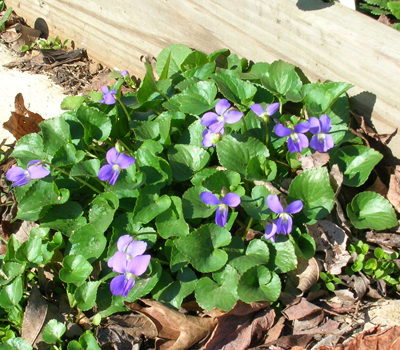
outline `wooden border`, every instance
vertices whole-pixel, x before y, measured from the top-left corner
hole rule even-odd
[[[391,132],[400,125],[400,32],[336,3],[325,3],[319,0],[126,0],[50,0],[46,1],[18,0],[6,0],[7,5],[12,7],[33,26],[37,18],[42,18],[48,23],[50,36],[59,35],[62,39],[73,38],[77,47],[87,49],[90,57],[108,66],[127,70],[141,78],[145,72],[139,58],[145,54],[156,57],[161,50],[171,44],[180,43],[208,53],[223,48],[228,48],[239,55],[255,61],[271,62],[277,59],[282,59],[299,66],[312,81],[321,80],[345,81],[355,85],[350,91],[355,109],[368,119],[373,106],[372,121],[379,133]],[[400,159],[400,136],[395,136],[390,145],[394,154]]]

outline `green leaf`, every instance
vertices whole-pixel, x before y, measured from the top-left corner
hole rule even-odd
[[[216,83],[220,91],[224,97],[235,104],[239,104],[247,106],[252,102],[253,98],[257,91],[256,87],[253,84],[231,76],[219,73],[217,73],[211,76]]]
[[[67,96],[61,103],[61,109],[64,110],[73,110],[77,109],[85,102],[89,101],[88,97],[84,96]]]
[[[183,61],[180,66],[183,73],[184,72],[185,72],[195,68],[203,65],[209,63],[209,61],[208,57],[205,53],[198,51],[194,51],[189,54]]]
[[[78,304],[77,306],[80,310],[84,311],[92,309],[95,303],[97,295],[97,291],[99,286],[101,282],[99,281],[90,281],[80,285],[77,289],[75,293],[75,298]]]
[[[389,201],[377,193],[366,191],[367,192],[362,192],[356,195],[351,202],[346,206],[347,213],[353,225],[358,229],[371,229],[379,231],[397,226],[397,220],[395,211]]]
[[[33,160],[44,160],[43,139],[36,133],[32,133],[24,136],[17,142],[13,152],[12,151],[11,157],[21,160],[22,164],[26,165],[29,162]]]
[[[153,100],[159,97],[160,95],[160,91],[155,80],[154,76],[153,69],[150,63],[146,62],[145,63],[146,73],[144,78],[137,92],[137,99],[140,105],[141,105],[148,101]],[[161,99],[160,102],[161,104]]]
[[[250,138],[240,135],[226,135],[216,146],[218,158],[221,165],[229,170],[237,171],[239,173],[243,176],[245,176],[247,167],[249,163],[250,159],[258,155],[269,156],[269,151],[265,145],[256,139],[250,137]]]
[[[226,252],[218,248],[228,245],[231,240],[231,234],[226,229],[215,224],[209,224],[203,226],[184,237],[179,238],[176,242],[176,246],[184,255],[188,257],[193,267],[197,270],[204,273],[216,271],[223,267],[227,261],[228,256]]]
[[[77,151],[75,147],[72,143],[67,143],[59,148],[54,155],[53,159],[52,160],[52,165],[56,166],[57,167],[63,167],[73,165],[82,161],[86,154],[82,151]]]
[[[20,261],[25,262],[41,263],[43,261],[42,252],[42,240],[38,237],[30,237],[28,240],[22,243],[16,254],[16,258]]]
[[[107,192],[96,196],[92,203],[91,208],[89,212],[89,220],[98,233],[104,233],[112,222],[114,218],[114,214],[118,208],[119,202],[117,195],[111,192]]]
[[[64,235],[69,236],[77,229],[87,223],[86,218],[82,216],[83,214],[83,209],[79,203],[70,201],[65,202],[67,203],[51,207],[41,222],[41,227],[48,227],[62,232]]]
[[[152,220],[160,214],[169,208],[171,204],[171,199],[166,195],[159,197],[159,191],[157,187],[153,185],[149,185],[142,189],[136,203],[134,211],[134,223],[141,223],[146,224]]]
[[[93,269],[92,265],[87,261],[87,259],[80,255],[69,255],[64,258],[62,265],[64,266],[59,272],[59,276],[62,281],[68,283],[72,283],[76,285],[79,285],[86,280],[89,276]]]
[[[252,267],[267,264],[269,260],[269,250],[268,245],[264,242],[258,239],[253,239],[255,240],[250,241],[248,248],[246,250],[246,255],[239,256],[230,261],[229,265],[233,266],[241,275]]]
[[[153,297],[158,301],[169,304],[173,306],[178,309],[180,308],[184,298],[189,295],[194,291],[197,280],[196,274],[193,271],[193,270],[185,266],[183,269],[179,271],[174,282],[170,283],[165,287],[160,290],[156,296],[154,294]]]
[[[293,65],[288,63],[281,60],[273,62],[269,67],[268,72],[268,76],[263,76],[261,79],[263,85],[269,90],[275,94],[282,96],[286,95],[290,91],[298,91],[301,89],[302,83],[300,79],[295,70],[297,68]]]
[[[229,192],[234,191],[236,187],[240,184],[241,181],[240,174],[234,171],[223,170],[225,171],[219,171],[207,177],[201,184],[210,191],[216,193],[221,193],[222,188],[225,187],[227,188]]]
[[[255,186],[252,190],[251,197],[243,196],[241,202],[241,207],[245,210],[248,215],[254,219],[259,220],[265,220],[270,216],[271,212],[268,207],[266,201],[266,197],[271,194],[269,190],[264,186]]]
[[[160,214],[156,218],[156,225],[158,232],[162,238],[167,239],[173,236],[177,236],[178,237],[187,235],[189,232],[189,227],[184,218],[182,207],[182,201],[179,197],[171,196],[171,206],[167,210]]]
[[[246,179],[249,181],[264,181],[268,182],[274,180],[277,174],[277,166],[275,162],[270,160],[267,160],[265,156],[259,154],[258,156],[251,158],[247,166],[246,171]]]
[[[194,173],[199,171],[204,168],[207,164],[210,158],[210,156],[208,152],[202,148],[196,146],[190,145],[177,144],[177,145],[170,147],[168,151],[168,157],[174,178],[178,181],[184,181],[190,179]]]
[[[369,147],[360,145],[350,145],[341,148],[333,155],[330,161],[330,165],[338,164],[340,170],[344,175],[343,183],[348,186],[357,187],[365,183],[374,167],[383,158],[382,154]]]
[[[266,301],[273,302],[277,300],[281,292],[281,282],[277,274],[270,271],[264,266],[255,266],[243,274],[240,279],[237,291],[240,299],[245,302],[248,303],[260,301]]]
[[[13,281],[13,282],[6,285],[0,290],[0,306],[3,308],[10,308],[19,303],[22,298],[23,292],[23,284],[22,277],[16,277]]]
[[[275,243],[267,241],[268,249],[269,247],[270,257],[268,263],[269,268],[277,273],[285,273],[294,270],[297,266],[297,258],[294,247],[290,240],[286,236],[278,235]]]
[[[196,283],[195,295],[197,303],[205,310],[209,310],[216,308],[226,311],[228,311],[232,309],[238,299],[237,290],[239,275],[237,271],[231,266],[227,265],[222,271],[214,272],[213,275],[214,280],[208,277],[203,277]]]
[[[313,220],[321,219],[327,216],[333,208],[335,203],[333,190],[330,185],[328,172],[326,168],[314,168],[303,172],[294,178],[289,188],[289,197],[296,200],[300,199],[303,203],[303,208],[302,212],[308,219]]]
[[[188,219],[199,218],[205,218],[211,216],[216,210],[215,206],[211,206],[206,204],[201,201],[200,196],[201,193],[208,190],[206,188],[199,186],[189,188],[184,194],[182,198],[184,218]]]
[[[64,119],[60,118],[52,118],[44,121],[39,124],[42,131],[43,139],[43,143],[48,155],[54,156],[59,149],[63,146],[70,142],[70,128],[68,123]]]
[[[183,45],[175,44],[168,47],[161,51],[157,58],[156,67],[157,74],[160,76],[167,77],[167,78],[171,77],[180,71],[181,67],[180,69],[182,63],[188,55],[192,53],[192,50],[188,47]],[[167,70],[167,74],[163,73]]]
[[[68,253],[70,255],[82,255],[85,259],[94,258],[98,258],[103,252],[105,248],[107,243],[107,239],[104,235],[96,231],[93,225],[90,223],[80,227],[71,235],[69,243],[70,247]]]
[[[96,339],[89,329],[87,331],[80,336],[79,341],[83,349],[88,350],[101,350],[101,349],[98,344]]]
[[[29,342],[22,338],[17,337],[15,338],[9,339],[4,343],[0,344],[0,350],[17,350],[15,349],[22,350],[31,350],[33,349]]]
[[[100,169],[100,161],[97,159],[89,159],[91,160],[84,161],[77,164],[72,167],[70,173],[71,176],[86,176],[97,177],[97,175]]]
[[[391,12],[396,18],[400,20],[400,3],[397,1],[391,1],[387,3],[387,7],[391,10]]]
[[[215,100],[217,93],[217,89],[214,83],[210,81],[200,81],[200,82],[193,84],[188,87],[178,95],[176,95],[176,100],[180,105],[179,110],[184,113],[195,115],[200,115],[205,112],[211,109],[215,106]]]
[[[92,139],[99,141],[104,141],[110,136],[112,126],[110,118],[106,114],[102,112],[97,108],[88,106],[84,104],[76,111],[76,116],[79,121],[82,125],[84,129],[84,140],[87,145],[91,145]]]
[[[63,323],[59,322],[55,319],[51,319],[46,325],[43,331],[43,332],[42,336],[45,343],[49,344],[53,344],[61,340],[61,338],[64,334],[66,331],[66,327]]]
[[[311,90],[307,94],[304,100],[304,102],[308,111],[309,115],[320,115],[326,112],[341,95],[352,87],[353,85],[343,82],[329,82],[322,84],[315,84]]]
[[[59,190],[55,184],[47,179],[42,179],[34,183],[22,197],[16,196],[19,203],[17,218],[22,220],[31,221],[36,221],[45,215],[45,211],[43,209],[52,205],[57,205],[64,204],[69,198],[69,191],[63,188]]]

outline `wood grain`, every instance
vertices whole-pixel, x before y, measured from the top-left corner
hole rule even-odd
[[[145,54],[156,57],[161,50],[171,44],[180,43],[208,53],[223,48],[228,48],[240,56],[256,61],[271,62],[279,58],[299,66],[312,81],[320,80],[347,81],[355,86],[349,91],[357,112],[369,119],[372,110],[372,122],[379,133],[391,132],[400,125],[400,33],[366,16],[345,7],[338,3],[325,3],[319,0],[132,0],[54,0],[48,1],[8,0],[6,5],[11,6],[33,26],[37,17],[44,18],[49,27],[50,37],[58,35],[63,39],[69,38],[74,39],[76,47],[87,49],[90,57],[108,66],[129,70],[131,74],[142,77],[145,71],[139,57]],[[400,158],[400,136],[396,136],[390,144],[394,154]]]

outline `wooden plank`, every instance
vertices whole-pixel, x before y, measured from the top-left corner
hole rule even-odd
[[[73,38],[77,46],[88,50],[90,57],[109,66],[127,70],[141,78],[145,72],[139,58],[144,54],[156,57],[161,50],[170,44],[181,43],[208,53],[223,48],[228,48],[240,56],[256,61],[271,62],[279,58],[299,66],[312,81],[321,80],[345,81],[355,85],[350,91],[355,108],[368,118],[373,104],[372,121],[379,133],[391,132],[400,125],[400,106],[398,94],[400,90],[400,32],[336,3],[325,3],[319,0],[310,1],[302,0],[146,0],[137,1],[115,0],[55,0],[49,1],[7,0],[7,5],[11,6],[33,26],[35,19],[41,16],[47,23],[52,37],[59,35],[62,39]],[[400,158],[400,136],[395,136],[390,145],[395,155]]]

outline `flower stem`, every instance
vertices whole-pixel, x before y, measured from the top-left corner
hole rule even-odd
[[[269,140],[269,133],[268,126],[269,120],[269,116],[265,116],[264,123],[265,123],[266,137],[266,146],[268,146]]]
[[[242,238],[242,239],[244,242],[246,238],[249,230],[250,230],[251,226],[253,222],[253,218],[250,218],[249,222],[245,230],[245,232]]]
[[[119,97],[115,96],[115,98],[120,104],[126,115],[129,122],[131,121],[131,118],[125,106],[122,102]]]
[[[102,192],[96,188],[85,181],[76,176],[73,176],[71,175],[67,172],[62,169],[51,164],[47,162],[42,162],[44,163],[66,175],[71,177],[77,181],[88,187],[98,194],[101,194]]]

